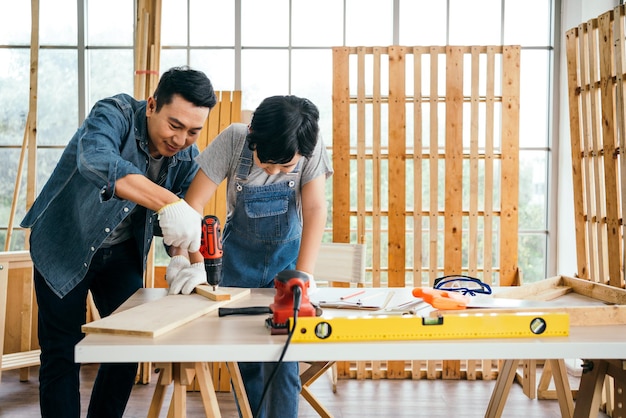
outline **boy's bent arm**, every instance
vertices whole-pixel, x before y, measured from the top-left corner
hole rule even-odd
[[[301,193],[302,203],[303,228],[300,248],[296,268],[298,270],[313,274],[314,268],[326,223],[327,213],[327,205],[325,197],[325,175],[321,175],[305,184],[302,189]]]

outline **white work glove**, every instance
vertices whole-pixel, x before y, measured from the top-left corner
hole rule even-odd
[[[200,249],[202,216],[189,205],[183,198],[175,202],[164,206],[157,212],[160,226],[163,234],[163,240],[165,244],[182,248],[191,252],[196,252]]]
[[[190,265],[189,267],[183,269],[170,281],[168,283],[170,287],[169,292],[170,295],[180,294],[189,295],[198,285],[207,284],[206,272],[204,266],[204,262],[199,262]]]
[[[166,269],[165,279],[170,286],[175,277],[180,273],[180,271],[191,266],[189,259],[187,257],[180,255],[176,256],[172,257]]]

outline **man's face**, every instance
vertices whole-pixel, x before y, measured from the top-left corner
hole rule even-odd
[[[255,150],[254,153],[254,163],[259,167],[265,171],[269,175],[274,175],[280,172],[284,173],[288,173],[292,172],[295,168],[301,156],[300,154],[296,154],[291,161],[284,164],[277,164],[270,162],[263,163],[259,159]]]
[[[171,103],[163,106],[158,113],[156,109],[156,102],[151,96],[148,100],[146,112],[150,155],[156,158],[163,156],[170,157],[195,143],[209,112],[209,108],[196,106],[178,95],[174,95]]]

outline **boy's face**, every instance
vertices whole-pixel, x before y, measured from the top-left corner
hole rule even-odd
[[[179,95],[174,95],[171,103],[164,105],[157,113],[156,108],[156,102],[152,96],[148,100],[146,111],[150,154],[156,158],[163,156],[170,157],[195,143],[209,113],[209,108],[196,106]]]
[[[274,175],[280,172],[285,173],[289,173],[293,171],[301,157],[301,154],[295,154],[292,160],[286,163],[282,164],[276,164],[269,162],[264,163],[260,161],[257,155],[257,151],[254,151],[254,163],[259,167],[265,171],[269,175]]]

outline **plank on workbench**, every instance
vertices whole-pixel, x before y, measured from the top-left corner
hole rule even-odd
[[[86,333],[104,333],[134,335],[150,337],[156,337],[185,324],[197,318],[214,311],[232,301],[237,300],[249,294],[251,289],[243,288],[232,288],[220,287],[221,291],[230,293],[231,297],[229,301],[212,301],[198,294],[184,295],[170,295],[111,315],[102,319],[83,325],[82,330]]]

